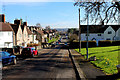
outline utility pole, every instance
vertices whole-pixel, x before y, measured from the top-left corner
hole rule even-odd
[[[86,47],[87,53],[87,60],[88,58],[88,42],[89,30],[89,12],[87,12],[87,49]]]
[[[80,7],[79,9],[79,52],[81,52],[81,32],[80,21]]]

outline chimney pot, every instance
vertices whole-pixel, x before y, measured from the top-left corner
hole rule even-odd
[[[27,22],[25,22],[22,24],[27,26]]]
[[[21,20],[14,20],[14,24],[21,25]]]
[[[5,24],[5,15],[4,14],[0,14],[0,22],[4,22]]]

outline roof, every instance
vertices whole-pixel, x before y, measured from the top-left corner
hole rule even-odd
[[[41,30],[35,30],[42,35],[44,35],[44,32]]]
[[[45,34],[49,34],[49,31],[47,30],[43,30],[44,35]]]
[[[19,27],[17,26],[19,25],[14,24],[10,24],[12,28],[15,33],[16,35]]]
[[[25,25],[21,25],[22,33],[24,30]]]
[[[0,31],[13,31],[13,30],[10,24],[8,23],[6,23],[0,22]]]
[[[32,34],[32,33],[28,28],[27,26],[26,28],[29,36],[30,35]]]
[[[120,25],[113,25],[111,26],[116,32],[120,27]]]
[[[110,26],[116,31],[120,28],[120,25],[104,25],[105,26],[99,25],[89,25],[89,33],[104,33],[105,30]],[[82,25],[80,26],[81,28],[81,33],[87,33],[87,25]]]

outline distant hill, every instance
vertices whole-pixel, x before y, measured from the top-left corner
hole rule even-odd
[[[67,28],[55,28],[59,31],[61,31],[65,32],[69,29]]]

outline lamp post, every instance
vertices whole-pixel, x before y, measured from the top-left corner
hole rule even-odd
[[[80,8],[78,9],[79,11],[79,52],[81,52],[81,33],[80,22]]]
[[[88,58],[88,42],[89,30],[89,12],[87,12],[87,49],[86,47],[87,53],[87,60]]]

